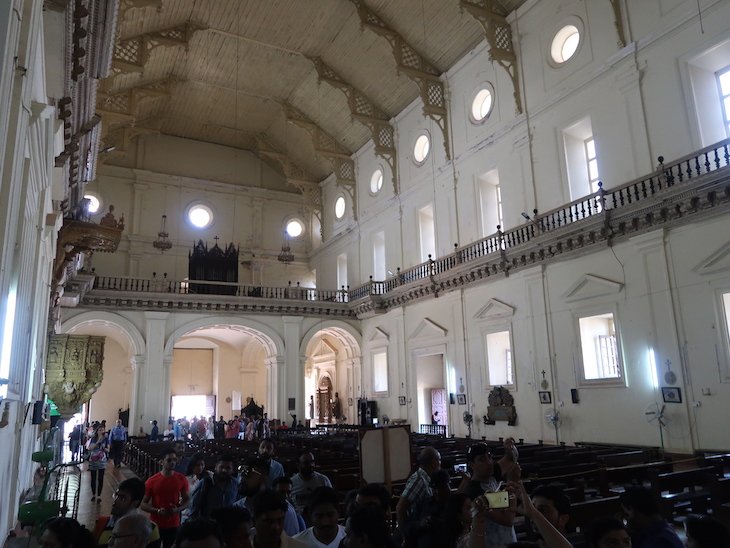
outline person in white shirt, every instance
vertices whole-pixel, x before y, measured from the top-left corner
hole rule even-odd
[[[309,510],[313,522],[313,526],[294,536],[293,538],[300,541],[313,548],[337,548],[346,535],[345,527],[338,525],[338,499],[335,490],[330,487],[319,487],[313,494]]]

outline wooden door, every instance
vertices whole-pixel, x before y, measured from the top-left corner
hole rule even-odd
[[[432,416],[436,416],[439,425],[448,427],[448,396],[445,388],[436,388],[431,390],[431,402]],[[439,415],[436,415],[437,411]]]

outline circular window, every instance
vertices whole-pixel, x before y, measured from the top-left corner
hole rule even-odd
[[[303,234],[304,228],[303,223],[297,219],[293,219],[288,221],[286,225],[286,232],[288,236],[292,238],[296,238]]]
[[[579,46],[581,37],[579,29],[575,25],[571,24],[562,27],[555,35],[552,41],[551,48],[551,57],[554,62],[560,64],[564,63],[573,57]]]
[[[85,194],[84,197],[85,199],[89,200],[87,209],[89,214],[95,214],[100,211],[101,204],[100,200],[96,195],[90,194]]]
[[[336,199],[334,208],[336,219],[342,219],[345,213],[346,208],[346,204],[345,200],[343,196],[340,196]]]
[[[213,220],[213,212],[208,206],[201,204],[194,204],[188,209],[187,218],[192,225],[197,228],[205,228],[211,225]]]
[[[482,87],[477,93],[472,103],[471,114],[472,120],[477,123],[484,121],[490,113],[493,105],[493,98],[491,90],[486,87]]]
[[[383,183],[383,173],[382,169],[378,168],[373,173],[371,177],[370,183],[370,187],[371,193],[376,194],[381,190]]]
[[[413,151],[414,155],[414,159],[418,164],[422,164],[428,156],[430,149],[430,139],[427,133],[422,133],[416,140]]]

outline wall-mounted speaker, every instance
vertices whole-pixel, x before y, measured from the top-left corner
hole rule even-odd
[[[580,400],[579,399],[578,389],[574,388],[570,390],[571,394],[571,399],[573,404],[578,404]]]

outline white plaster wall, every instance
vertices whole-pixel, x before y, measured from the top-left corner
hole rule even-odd
[[[113,425],[117,419],[119,409],[127,410],[130,404],[130,397],[133,379],[133,371],[131,367],[128,351],[112,338],[106,337],[104,349],[103,376],[101,385],[92,397],[89,406],[89,418],[91,422],[106,420],[108,425]]]

